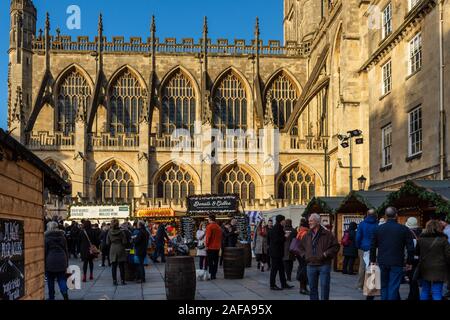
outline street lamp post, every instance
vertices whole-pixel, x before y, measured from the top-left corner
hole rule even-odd
[[[341,146],[344,148],[350,148],[349,155],[349,183],[350,191],[353,191],[353,161],[352,157],[353,153],[353,141],[352,143],[353,138],[356,138],[356,144],[363,144],[362,131],[358,129],[348,131],[346,135],[339,134],[337,137],[341,142]]]

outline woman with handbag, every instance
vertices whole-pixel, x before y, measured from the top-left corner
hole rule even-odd
[[[112,264],[112,271],[113,283],[116,287],[118,285],[117,278],[117,267],[119,266],[121,281],[122,285],[125,285],[125,263],[127,259],[126,247],[128,243],[126,234],[120,228],[118,219],[113,219],[111,223],[111,228],[108,233],[106,239],[106,243],[110,248],[110,260]]]
[[[430,220],[426,225],[425,229],[418,240],[417,245],[416,252],[419,257],[419,263],[413,278],[414,280],[419,279],[421,280],[422,289],[420,295],[420,300],[429,300],[431,294],[433,300],[442,300],[444,283],[447,279],[448,267],[450,263],[450,245],[447,237],[442,231],[442,227],[438,220]]]
[[[83,276],[82,281],[86,282],[88,264],[90,271],[90,275],[89,279],[93,281],[93,273],[94,265],[93,260],[98,257],[99,253],[98,247],[99,245],[100,239],[96,237],[96,233],[92,228],[91,222],[88,220],[83,221],[83,229],[80,235],[80,247],[81,259],[83,262]]]
[[[197,250],[197,254],[196,254],[199,258],[199,266],[200,270],[207,270],[207,253],[205,244],[206,228],[206,223],[202,221],[199,228],[196,233],[196,239],[198,240],[197,247],[196,252]]]
[[[261,220],[258,225],[257,228],[256,232],[256,236],[254,240],[254,249],[256,257],[257,263],[258,261],[257,268],[262,272],[264,272],[265,265],[267,262],[268,245],[267,242],[267,228],[266,224],[264,220]]]

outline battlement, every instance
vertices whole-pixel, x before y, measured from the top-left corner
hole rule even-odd
[[[107,54],[112,53],[145,54],[150,54],[152,49],[152,38],[147,38],[145,42],[139,37],[131,37],[126,41],[124,37],[118,36],[114,36],[109,40],[103,36],[102,47],[102,51]],[[50,50],[56,52],[81,52],[88,53],[97,52],[99,44],[98,37],[91,39],[87,36],[80,36],[74,41],[71,36],[50,36]],[[260,56],[285,56],[304,57],[309,55],[311,42],[310,41],[301,43],[290,41],[284,46],[277,40],[269,40],[266,44],[260,39],[259,50]],[[203,52],[203,38],[197,42],[192,38],[184,38],[179,41],[175,38],[166,38],[162,43],[159,38],[154,38],[155,52],[158,54],[199,54]],[[255,40],[248,42],[241,39],[235,39],[232,44],[226,39],[218,39],[213,43],[211,39],[208,39],[207,44],[208,55],[226,55],[235,56],[256,54]],[[41,35],[33,41],[32,49],[36,52],[43,52],[45,49],[45,38]]]

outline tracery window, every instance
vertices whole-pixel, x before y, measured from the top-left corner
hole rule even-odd
[[[214,123],[215,127],[224,131],[227,129],[240,129],[245,130],[247,127],[247,99],[245,87],[241,80],[230,70],[219,82],[213,96],[214,112]]]
[[[84,112],[89,104],[91,94],[91,90],[86,80],[78,71],[74,70],[67,75],[62,81],[57,91],[57,131],[62,132],[66,135],[75,131],[75,119],[79,108]]]
[[[162,112],[161,117],[162,133],[171,134],[174,129],[184,129],[189,130],[192,134],[194,130],[195,114],[195,109],[196,105],[195,100],[195,94],[193,86],[190,80],[186,77],[182,71],[179,71],[171,77],[163,88],[162,93]]]
[[[113,163],[103,170],[97,175],[96,182],[96,195],[97,199],[103,201],[108,200],[112,200],[113,202],[122,201],[128,200],[133,198],[134,194],[134,183],[132,178],[130,174],[117,163]]]
[[[165,199],[185,199],[186,197],[195,193],[195,186],[193,178],[191,174],[184,169],[178,165],[172,164],[169,168],[164,171],[159,177],[157,183],[157,197]]]
[[[65,182],[70,183],[71,183],[71,179],[66,169],[65,169],[55,161],[53,160],[48,160],[50,161],[46,161],[46,164],[58,174]]]
[[[236,164],[222,174],[219,180],[218,189],[220,194],[228,194],[233,193],[238,194],[242,200],[246,200],[255,199],[256,195],[256,188],[255,183],[251,175]]]
[[[125,70],[114,82],[110,88],[109,97],[109,116],[110,130],[112,134],[121,133],[137,133],[138,129],[139,115],[143,107],[146,102],[147,94],[146,90],[140,85],[139,81],[129,70]]]
[[[306,203],[315,196],[315,176],[305,170],[298,164],[293,167],[284,173],[279,181],[278,188],[278,198],[293,201],[299,201],[303,204],[307,204]]]
[[[266,99],[271,99],[271,104],[273,115],[274,122],[280,129],[284,128],[284,127],[290,116],[292,112],[296,102],[298,98],[298,92],[296,89],[295,85],[284,73],[280,73],[272,83],[268,89]]]

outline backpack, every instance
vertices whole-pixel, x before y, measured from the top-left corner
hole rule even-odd
[[[347,247],[351,245],[352,243],[351,238],[350,240],[350,235],[348,231],[345,231],[344,234],[343,238],[342,236],[341,244],[345,247]]]

